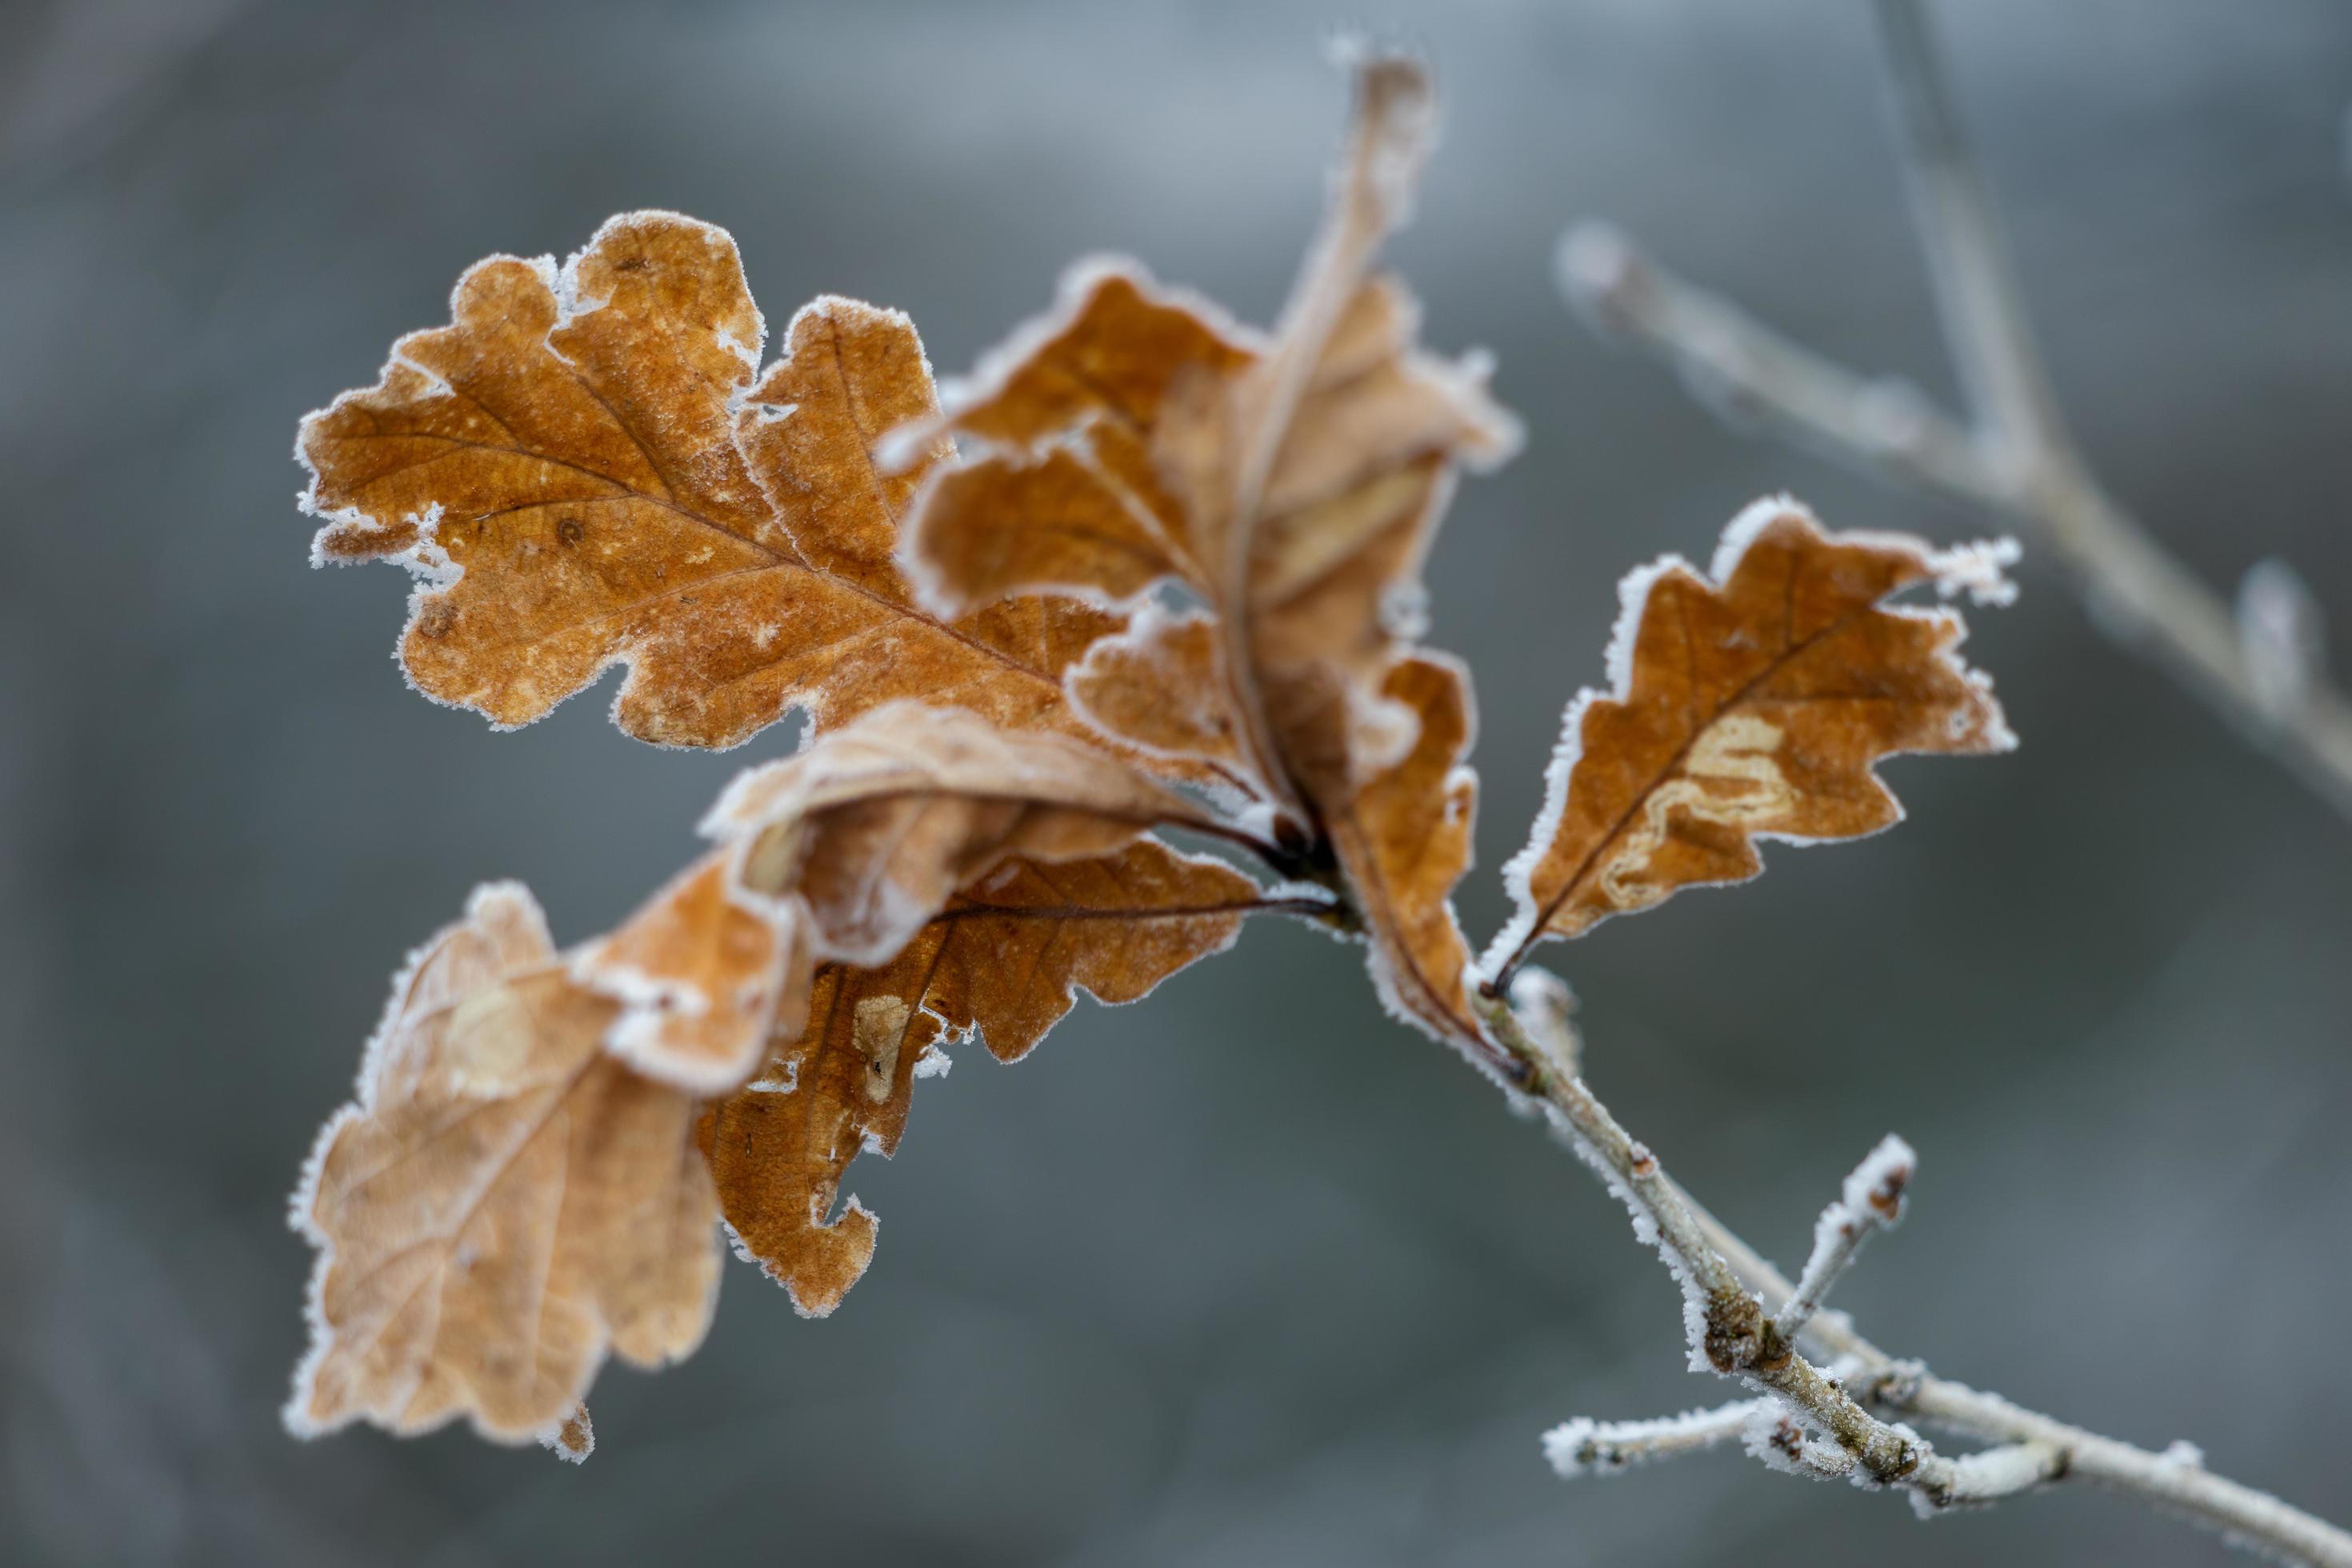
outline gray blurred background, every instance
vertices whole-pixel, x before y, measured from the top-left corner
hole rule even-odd
[[[1564,222],[1595,213],[1838,357],[1948,387],[1857,5],[1548,3],[817,5],[0,0],[0,1559],[35,1563],[808,1562],[1125,1564],[2214,1563],[2223,1549],[2179,1524],[2076,1490],[1921,1527],[1901,1502],[1771,1476],[1733,1454],[1572,1486],[1543,1468],[1537,1436],[1568,1414],[1638,1416],[1727,1396],[1685,1373],[1673,1290],[1600,1189],[1454,1058],[1381,1018],[1351,951],[1276,922],[1133,1010],[1081,1009],[1030,1061],[924,1084],[899,1159],[860,1163],[850,1184],[886,1220],[872,1273],[827,1322],[734,1264],[706,1348],[662,1376],[608,1370],[593,1396],[602,1447],[583,1471],[451,1432],[403,1444],[365,1429],[305,1447],[278,1427],[310,1258],[282,1209],[313,1128],[344,1095],[393,966],[488,876],[528,879],[566,941],[604,927],[690,853],[689,824],[732,769],[789,745],[782,731],[726,759],[656,752],[616,734],[596,693],[514,736],[410,695],[388,660],[404,587],[392,570],[310,571],[289,448],[299,414],[372,377],[396,332],[441,321],[452,278],[481,254],[571,250],[613,210],[670,205],[730,226],[772,322],[828,289],[908,309],[950,371],[1042,305],[1073,255],[1118,247],[1262,321],[1277,306],[1314,215],[1343,96],[1320,46],[1332,25],[1369,22],[1423,46],[1447,88],[1446,137],[1396,259],[1423,293],[1434,345],[1489,345],[1531,441],[1509,469],[1465,487],[1431,574],[1436,636],[1478,670],[1486,789],[1465,919],[1481,939],[1502,917],[1491,870],[1521,841],[1563,699],[1598,675],[1619,574],[1665,549],[1700,556],[1741,502],[1786,487],[1837,522],[1969,537],[1982,525],[1717,426],[1653,365],[1598,343],[1555,300],[1548,253]],[[1847,1166],[1891,1127],[1924,1156],[1914,1214],[1843,1291],[1874,1337],[1954,1375],[2149,1445],[2192,1436],[2218,1468],[2338,1516],[2352,1512],[2352,1371],[2341,1351],[2352,1267],[2352,830],[2088,625],[2067,589],[2029,557],[2023,601],[1977,633],[2025,744],[2006,760],[1892,765],[1912,822],[1866,844],[1772,854],[1774,871],[1549,951],[1582,994],[1594,1080],[1693,1188],[1788,1265]],[[2352,626],[2352,209],[2339,134],[2352,84],[2352,14],[2326,1],[2000,4],[1948,5],[1941,17],[2063,395],[2098,466],[2165,541],[2217,585],[2277,552]]]

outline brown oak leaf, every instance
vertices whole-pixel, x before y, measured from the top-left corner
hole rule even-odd
[[[1244,372],[1261,358],[1264,342],[1201,300],[1165,289],[1131,260],[1096,258],[1065,274],[1054,312],[1021,329],[991,356],[970,384],[952,389],[952,412],[898,432],[885,447],[886,460],[927,452],[941,430],[973,438],[990,454],[983,460],[939,469],[909,521],[903,553],[927,599],[958,607],[985,605],[1045,589],[1111,602],[1126,601],[1163,579],[1179,580],[1207,595],[1215,584],[1192,520],[1162,485],[1156,447],[1170,401],[1197,378],[1221,379]]]
[[[747,771],[731,783],[705,819],[704,832],[724,844],[734,889],[756,906],[791,911],[806,928],[802,949],[810,958],[872,966],[892,960],[955,893],[1015,857],[1052,863],[1112,853],[1161,825],[1231,835],[1226,823],[1107,752],[1064,736],[1002,730],[967,710],[897,702],[829,734],[796,756]]]
[[[771,1031],[799,1031],[818,963],[887,964],[957,890],[1016,855],[1043,864],[1115,852],[1160,824],[1229,832],[1221,821],[1108,752],[1063,735],[1000,729],[972,712],[900,702],[874,710],[785,760],[748,770],[730,784],[703,826],[722,847],[703,857],[614,931],[581,947],[570,965],[579,982],[622,1005],[604,1037],[608,1049],[643,1072],[701,1094],[725,1094],[743,1082],[761,1059]]]
[[[1246,767],[1222,672],[1221,631],[1214,616],[1197,611],[1173,615],[1149,602],[1137,610],[1125,631],[1098,640],[1066,676],[1066,690],[1074,707],[1084,716],[1138,752],[1161,758],[1199,760],[1230,772]]]
[[[1629,576],[1609,660],[1612,691],[1582,693],[1570,707],[1532,838],[1504,872],[1518,912],[1490,950],[1488,970],[1499,979],[1537,941],[1579,935],[1607,916],[1648,908],[1685,887],[1746,880],[1763,868],[1755,841],[1765,837],[1801,842],[1862,837],[1896,823],[1902,807],[1874,773],[1878,759],[1899,752],[1984,753],[2014,745],[1987,678],[1957,657],[1966,626],[1954,610],[1886,605],[1887,596],[1925,582],[1987,602],[2006,602],[2002,544],[1937,552],[1915,539],[1879,533],[1826,534],[1802,508],[1784,498],[1757,502],[1727,527],[1707,578],[1673,556]]]
[[[809,962],[794,952],[800,934],[788,916],[734,891],[723,852],[703,856],[614,931],[581,946],[571,957],[571,971],[581,983],[622,1005],[604,1037],[607,1050],[646,1074],[700,1094],[725,1093],[742,1082],[756,1066],[779,1014],[795,1016],[806,1004]]]
[[[532,721],[618,662],[631,667],[614,703],[614,722],[635,737],[668,745],[732,746],[800,705],[829,725],[908,696],[968,708],[1006,726],[1076,729],[1060,692],[1063,670],[1118,619],[1069,599],[996,605],[950,623],[918,605],[893,560],[898,518],[939,450],[892,474],[879,471],[867,453],[877,435],[936,410],[929,366],[904,315],[828,296],[793,318],[781,362],[757,374],[763,326],[725,231],[675,215],[645,211],[611,219],[566,265],[496,257],[467,270],[453,292],[451,325],[403,337],[375,386],[348,393],[304,421],[297,451],[313,475],[305,507],[322,517],[313,560],[396,559],[420,575],[399,656],[419,690],[512,727]]]
[[[1372,945],[1370,970],[1380,997],[1391,1011],[1439,1037],[1458,1039],[1462,1022],[1474,1016],[1465,988],[1472,969],[1470,950],[1451,903],[1451,892],[1471,866],[1477,779],[1465,762],[1475,735],[1467,671],[1451,657],[1419,653],[1402,658],[1390,668],[1381,693],[1412,715],[1416,726],[1411,749],[1394,766],[1345,797],[1329,814],[1330,831],[1342,863],[1360,869],[1357,882]]]
[[[1517,443],[1516,425],[1485,394],[1483,360],[1443,363],[1416,348],[1417,311],[1402,283],[1370,272],[1379,244],[1402,219],[1431,128],[1429,83],[1416,62],[1381,55],[1359,65],[1354,124],[1326,222],[1277,329],[1259,341],[1129,268],[1096,265],[1067,288],[1057,317],[1018,332],[941,421],[984,448],[974,463],[939,473],[905,534],[911,576],[936,604],[961,611],[1014,593],[1074,592],[1118,604],[1159,582],[1181,583],[1206,602],[1207,615],[1147,615],[1095,646],[1068,682],[1080,710],[1140,751],[1238,766],[1334,848],[1360,895],[1383,987],[1416,998],[1407,1016],[1457,1039],[1478,1037],[1478,1024],[1457,1002],[1468,957],[1445,901],[1452,878],[1387,888],[1357,795],[1414,750],[1423,714],[1382,691],[1416,630],[1419,572],[1457,464],[1498,462]],[[1393,780],[1377,815],[1436,818],[1467,802],[1453,780],[1459,754],[1446,750],[1444,763],[1405,771],[1433,793],[1407,810]],[[1033,496],[1045,529],[1003,503],[1010,495]]]
[[[818,971],[805,1029],[780,1042],[758,1079],[708,1110],[700,1132],[737,1250],[785,1287],[803,1315],[827,1314],[868,1266],[878,1221],[853,1196],[836,1206],[842,1176],[858,1152],[894,1152],[906,1120],[914,1076],[945,1061],[938,1053],[948,1039],[975,1034],[1003,1061],[1022,1057],[1072,1007],[1081,988],[1107,1004],[1136,1001],[1177,970],[1230,946],[1246,911],[1264,907],[1254,881],[1216,860],[1185,856],[1148,838],[1110,855],[1057,864],[1018,858],[1003,862],[957,896],[897,957],[877,969],[831,965]]]
[[[311,1287],[312,1348],[298,1370],[287,1422],[306,1436],[364,1418],[402,1435],[425,1431],[464,1414],[483,1435],[506,1441],[551,1440],[567,1447],[581,1397],[609,1349],[636,1365],[656,1366],[689,1354],[707,1330],[718,1284],[717,1206],[709,1172],[693,1137],[698,1103],[685,1092],[643,1077],[600,1048],[615,1005],[574,984],[552,948],[537,903],[518,884],[489,884],[475,892],[464,919],[421,949],[400,978],[363,1068],[357,1100],[328,1122],[294,1199],[294,1220],[320,1250]]]

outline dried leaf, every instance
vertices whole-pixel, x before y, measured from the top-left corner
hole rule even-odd
[[[1477,777],[1465,763],[1475,735],[1467,672],[1451,658],[1420,653],[1393,664],[1382,686],[1382,696],[1410,712],[1415,724],[1411,749],[1395,765],[1348,796],[1328,820],[1341,861],[1353,868],[1372,951],[1370,967],[1379,994],[1391,1011],[1441,1038],[1461,1039],[1462,1025],[1473,1016],[1465,990],[1471,953],[1451,903],[1451,892],[1471,866]]]
[[[804,920],[806,956],[870,966],[889,962],[957,892],[1015,857],[1052,863],[1112,853],[1161,824],[1226,832],[1219,820],[1108,752],[1061,736],[999,730],[971,712],[901,702],[876,710],[790,759],[747,771],[731,784],[704,822],[704,831],[729,846],[730,874],[739,895]]]
[[[892,1153],[903,1129],[914,1077],[948,1037],[977,1033],[1001,1060],[1017,1059],[1071,1008],[1081,987],[1107,1004],[1136,1001],[1174,972],[1232,943],[1245,911],[1258,905],[1256,884],[1218,861],[1181,855],[1148,838],[1108,856],[1060,864],[1009,859],[971,885],[886,966],[867,970],[833,964],[819,972],[806,1029],[774,1053],[761,1078],[707,1113],[700,1133],[739,1252],[784,1286],[803,1314],[827,1314],[867,1266],[874,1246],[877,1218],[852,1196],[834,1215],[843,1173],[860,1149]]]
[[[907,1069],[942,1028],[988,1027],[999,1050],[1024,1049],[1069,1007],[1075,984],[1121,1001],[1230,939],[1256,886],[1225,866],[1178,858],[1144,837],[1159,822],[1218,826],[1198,808],[1108,752],[1063,736],[1001,730],[971,712],[900,703],[880,707],[789,759],[740,775],[706,824],[721,844],[612,934],[560,957],[529,894],[511,885],[486,889],[404,975],[363,1075],[360,1100],[331,1121],[296,1205],[322,1257],[315,1292],[318,1342],[300,1372],[289,1421],[310,1432],[363,1416],[408,1433],[465,1413],[488,1435],[556,1443],[608,1345],[642,1364],[678,1357],[700,1339],[714,1288],[714,1188],[695,1133],[702,1096],[732,1092],[751,1075],[772,1028],[788,1040],[802,1035],[819,963],[832,961],[814,1045],[785,1068],[807,1085],[782,1110],[799,1155],[761,1143],[747,1157],[800,1170],[819,1138],[845,1162],[866,1132],[894,1141],[905,1100],[895,1054],[905,1042]],[[823,1205],[801,1204],[792,1275],[805,1301],[831,1300],[862,1268],[871,1234],[823,1226]],[[829,1200],[839,1167],[807,1168]],[[746,1220],[746,1235],[772,1236],[774,1223]]]
[[[717,1207],[708,1171],[693,1139],[697,1104],[688,1094],[642,1077],[599,1048],[615,1006],[573,983],[552,949],[538,906],[519,885],[478,889],[463,920],[422,948],[398,983],[362,1071],[358,1100],[329,1121],[295,1198],[294,1219],[320,1252],[311,1285],[312,1348],[298,1371],[287,1422],[306,1436],[364,1418],[402,1435],[422,1432],[464,1414],[483,1435],[509,1442],[562,1436],[608,1348],[637,1365],[655,1366],[689,1354],[707,1330],[717,1286]]]
[[[1355,123],[1325,226],[1276,331],[1254,342],[1129,268],[1088,270],[1055,322],[1021,332],[946,422],[994,448],[967,468],[947,472],[922,499],[906,533],[912,576],[942,607],[965,608],[1009,593],[1075,591],[1116,603],[1162,579],[1201,594],[1215,617],[1150,618],[1097,645],[1069,679],[1079,710],[1130,746],[1239,770],[1309,826],[1328,831],[1389,970],[1410,954],[1433,965],[1433,994],[1456,999],[1467,956],[1444,898],[1451,878],[1379,887],[1390,866],[1366,856],[1380,833],[1360,822],[1356,794],[1414,747],[1417,715],[1381,693],[1417,628],[1420,569],[1457,462],[1497,462],[1517,442],[1516,425],[1485,395],[1483,360],[1447,364],[1416,349],[1417,310],[1401,283],[1368,274],[1378,245],[1401,219],[1429,135],[1429,87],[1418,64],[1381,56],[1360,63]],[[1406,773],[1433,793],[1409,806],[1391,791],[1373,815],[1437,821],[1465,804],[1452,751]],[[1051,539],[1035,540],[1003,497],[1050,494]],[[1426,995],[1407,1013],[1458,1040],[1479,1033],[1466,1009],[1433,1021]],[[1444,932],[1456,932],[1455,952],[1431,951]]]
[[[1240,370],[1255,360],[1262,344],[1203,299],[1159,287],[1138,265],[1123,258],[1097,258],[1080,264],[1065,277],[1055,314],[1023,330],[988,358],[971,385],[957,388],[950,425],[997,447],[1041,453],[1076,430],[1097,426],[1147,441],[1176,382],[1196,373],[1222,374]]]
[[[1194,657],[1139,674],[1127,713],[1097,700],[1087,709],[1114,736],[1149,749],[1226,762],[1247,715],[1234,711],[1265,677],[1321,681],[1329,669],[1375,684],[1391,649],[1391,612],[1410,606],[1451,459],[1499,460],[1517,438],[1509,420],[1484,396],[1482,364],[1445,365],[1412,352],[1413,310],[1401,286],[1384,278],[1359,285],[1292,397],[1245,543],[1234,535],[1234,496],[1283,363],[1261,358],[1154,288],[1139,271],[1095,268],[1066,329],[1045,334],[1035,357],[1003,370],[1003,384],[950,422],[967,433],[1036,439],[1054,413],[1074,420],[1047,448],[999,451],[941,476],[923,497],[907,534],[911,573],[936,604],[961,610],[1017,594],[1059,593],[1123,603],[1160,581],[1179,581],[1207,596],[1224,620],[1251,624],[1245,684],[1222,669],[1210,691],[1226,712],[1181,748],[1148,717],[1177,703],[1198,709],[1203,691]],[[1131,367],[1152,346],[1193,356],[1163,363],[1152,395],[1082,401],[1083,380],[1052,374],[1072,337]],[[1142,477],[1101,457],[1115,442],[1148,446],[1153,458]],[[1254,772],[1279,778],[1284,772],[1277,721]],[[1234,549],[1250,552],[1245,589],[1228,588]],[[1125,327],[1141,339],[1123,345],[1098,341]],[[1167,329],[1170,318],[1192,321],[1189,333]]]
[[[1066,274],[1055,312],[1021,329],[991,356],[971,385],[956,389],[952,414],[899,433],[885,451],[898,459],[929,449],[937,430],[950,429],[982,443],[989,458],[940,472],[908,523],[904,551],[912,574],[932,602],[962,609],[1049,588],[1099,600],[1124,601],[1167,577],[1208,593],[1213,586],[1183,507],[1162,487],[1152,452],[1169,398],[1195,379],[1223,380],[1255,363],[1261,345],[1204,302],[1164,289],[1130,260],[1096,258]]]
[[[984,605],[1043,591],[1115,605],[1139,596],[1164,579],[1189,580],[1196,574],[1183,540],[1147,509],[1160,503],[1156,486],[1145,493],[1105,466],[1100,453],[1113,442],[1132,442],[1127,435],[1090,429],[1034,459],[999,458],[944,471],[924,497],[922,516],[930,522],[932,553],[912,557],[909,564],[929,571],[942,602]]]
[[[623,1005],[604,1036],[605,1048],[647,1075],[701,1094],[725,1093],[741,1083],[758,1064],[780,1011],[796,1018],[806,1004],[807,962],[793,962],[796,931],[789,913],[740,898],[732,887],[723,852],[701,858],[614,932],[583,945],[571,959],[572,973],[581,983]]]
[[[1068,600],[996,606],[950,625],[918,606],[893,562],[898,519],[940,444],[898,474],[877,471],[866,450],[875,436],[937,406],[920,345],[905,316],[828,296],[794,316],[782,359],[754,382],[763,328],[725,232],[673,214],[616,216],[559,272],[550,259],[490,258],[466,272],[452,297],[452,325],[403,337],[375,386],[346,394],[304,422],[298,450],[313,475],[305,508],[323,517],[314,560],[400,560],[421,577],[399,651],[419,690],[510,726],[530,722],[619,661],[631,667],[615,700],[614,721],[633,736],[669,745],[723,746],[738,743],[798,705],[832,725],[896,698],[961,705],[1007,726],[1076,729],[1061,698],[1062,671],[1118,620]]]
[[[1233,771],[1245,767],[1222,674],[1219,628],[1214,617],[1197,612],[1173,616],[1150,604],[1139,610],[1126,631],[1098,640],[1065,679],[1068,698],[1081,715],[1138,752],[1151,756],[1199,759]]]
[[[1570,706],[1543,811],[1528,845],[1505,869],[1519,912],[1493,947],[1489,969],[1499,976],[1545,936],[1574,937],[1611,915],[1651,907],[1683,887],[1744,880],[1761,871],[1757,837],[1809,841],[1862,837],[1899,821],[1901,807],[1873,771],[1877,759],[1899,752],[1986,753],[2014,745],[1987,678],[1956,655],[1966,628],[1956,611],[1885,605],[1888,595],[1925,582],[1999,603],[1998,551],[1980,547],[1937,554],[1918,541],[1887,534],[1825,534],[1804,510],[1785,499],[1758,502],[1727,529],[1708,581],[1675,556],[1629,576],[1609,662],[1613,691],[1583,693]]]
[[[613,933],[583,945],[571,959],[575,979],[622,1005],[604,1039],[608,1050],[645,1073],[704,1095],[726,1094],[743,1083],[762,1058],[771,1032],[800,1029],[818,963],[888,963],[958,889],[1016,854],[1046,863],[1115,851],[1160,823],[1218,827],[1201,809],[1107,752],[1062,736],[999,730],[973,713],[898,702],[871,711],[795,756],[739,774],[703,824],[723,847],[696,862]]]

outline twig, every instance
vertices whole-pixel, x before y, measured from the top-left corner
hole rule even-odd
[[[1923,1517],[1952,1507],[1987,1502],[2071,1478],[2102,1484],[2186,1515],[2233,1542],[2288,1561],[2352,1568],[2352,1535],[2266,1494],[2211,1474],[2185,1445],[2158,1455],[2074,1427],[1895,1360],[1863,1338],[1840,1312],[1816,1312],[1802,1335],[1838,1363],[1834,1374],[1815,1365],[1762,1308],[1758,1292],[1786,1300],[1800,1293],[1777,1269],[1688,1197],[1580,1079],[1560,1076],[1549,1065],[1555,1054],[1501,998],[1480,992],[1474,1000],[1483,1019],[1517,1064],[1516,1081],[1551,1113],[1556,1126],[1631,1211],[1638,1237],[1655,1245],[1682,1287],[1692,1366],[1742,1380],[1775,1402],[1769,1413],[1749,1403],[1743,1413],[1750,1448],[1803,1472],[1905,1490]],[[1946,1458],[1909,1426],[1884,1419],[1865,1406],[1920,1419],[1997,1446],[1961,1458]]]
[[[1638,1421],[1601,1423],[1579,1416],[1546,1433],[1543,1443],[1548,1460],[1564,1479],[1613,1473],[1653,1460],[1694,1452],[1740,1438],[1757,1413],[1780,1409],[1777,1400],[1752,1397],[1709,1409],[1692,1410],[1675,1416]]]
[[[1572,1021],[1577,1001],[1566,981],[1549,971],[1533,964],[1523,964],[1513,972],[1508,987],[1509,1003],[1517,1015],[1528,1021],[1530,1037],[1550,1052],[1549,1065],[1560,1077],[1580,1077],[1581,1043]]]
[[[1904,1211],[1904,1194],[1917,1164],[1915,1153],[1901,1137],[1889,1133],[1845,1180],[1840,1199],[1826,1206],[1816,1226],[1814,1247],[1797,1286],[1775,1318],[1782,1334],[1794,1339],[1817,1313],[1836,1280],[1848,1269],[1871,1235],[1898,1223]]]
[[[2067,433],[2048,384],[1981,174],[1965,140],[1919,0],[1878,0],[1887,72],[1906,175],[1946,339],[1971,414],[1964,423],[1901,381],[1867,378],[1787,341],[1730,303],[1657,268],[1608,226],[1580,224],[1563,241],[1559,266],[1563,290],[1597,322],[1676,366],[1697,395],[1736,419],[1758,422],[1867,471],[1992,512],[2029,529],[2074,576],[2098,625],[2119,642],[2151,658],[2341,812],[2352,816],[2352,705],[2313,662],[2285,682],[2266,668],[2227,604],[2163,549],[2094,479]]]

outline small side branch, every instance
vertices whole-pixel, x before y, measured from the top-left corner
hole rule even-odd
[[[2069,1460],[2067,1450],[2048,1442],[2033,1441],[1990,1448],[1956,1459],[1952,1466],[1952,1485],[1938,1506],[1983,1505],[2027,1491],[2066,1475]]]
[[[1968,419],[1954,418],[1905,382],[1860,375],[1781,337],[1732,304],[1659,268],[1606,225],[1581,224],[1560,247],[1559,282],[1573,303],[1602,328],[1675,366],[1698,396],[1736,422],[1757,423],[1868,472],[1990,512],[2025,529],[2068,568],[2103,630],[2158,664],[2340,811],[2352,816],[2352,705],[2318,666],[2316,622],[2296,631],[2292,678],[2280,679],[2273,627],[2250,625],[2168,552],[2093,478],[2064,426],[2040,358],[1981,173],[1967,144],[1920,0],[1879,0],[1878,12],[1900,149],[1946,340],[1970,407]]]
[[[1618,1473],[1638,1465],[1702,1450],[1741,1438],[1754,1416],[1779,1408],[1776,1401],[1760,1398],[1737,1401],[1711,1409],[1696,1409],[1673,1416],[1646,1420],[1604,1423],[1576,1417],[1546,1433],[1543,1441],[1547,1459],[1563,1479]]]
[[[1565,1474],[1588,1474],[1713,1446],[1737,1432],[1751,1450],[1784,1469],[1906,1491],[1920,1514],[1993,1501],[2067,1479],[2093,1481],[2180,1513],[2238,1544],[2289,1562],[2352,1568],[2352,1535],[2265,1493],[2211,1474],[2186,1444],[2157,1454],[2067,1425],[1896,1360],[1861,1336],[1843,1314],[1815,1310],[1794,1331],[1764,1313],[1759,1295],[1793,1302],[1804,1293],[1685,1194],[1580,1080],[1551,1068],[1559,1047],[1532,1032],[1549,1026],[1539,1013],[1524,1021],[1502,998],[1480,993],[1478,1012],[1517,1069],[1512,1076],[1631,1211],[1637,1237],[1656,1247],[1683,1289],[1693,1365],[1745,1382],[1762,1397],[1661,1423],[1570,1423],[1547,1436],[1547,1452]],[[1909,1169],[1884,1145],[1858,1169],[1832,1215],[1849,1205],[1857,1181],[1864,1207],[1898,1168]],[[1992,1446],[1957,1458],[1941,1453],[1902,1418],[1912,1417]],[[1828,1371],[1801,1353],[1800,1336],[1834,1363]],[[1835,1270],[1824,1263],[1819,1301]]]
[[[1775,1320],[1782,1335],[1794,1340],[1813,1319],[1837,1279],[1849,1268],[1872,1234],[1897,1224],[1903,1215],[1905,1192],[1917,1166],[1916,1155],[1905,1140],[1890,1132],[1846,1179],[1840,1199],[1827,1206],[1817,1223],[1813,1248],[1798,1284]]]

